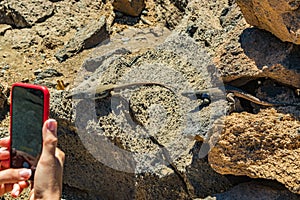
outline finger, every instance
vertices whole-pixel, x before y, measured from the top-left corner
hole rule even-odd
[[[13,184],[1,184],[0,187],[0,196],[4,195],[5,193],[10,192],[13,188]]]
[[[5,184],[1,184],[0,187],[0,194],[1,196],[6,193],[5,186]]]
[[[61,166],[63,166],[65,159],[65,153],[58,148],[56,148],[55,156],[59,161]]]
[[[56,169],[60,170],[61,170],[61,171],[60,175],[57,175],[57,180],[61,181],[60,182],[60,191],[61,193],[62,185],[62,181],[63,171],[63,167],[65,159],[65,153],[58,148],[56,148],[56,153],[55,157],[56,157],[59,164],[59,168],[57,165],[58,168]]]
[[[29,187],[30,183],[29,181],[22,181],[18,182],[18,183],[21,189],[23,189]]]
[[[13,188],[11,192],[11,196],[15,198],[18,197],[22,190],[19,184],[18,183],[14,183],[16,184],[13,184]]]
[[[13,184],[5,184],[5,193],[12,191],[13,187]]]
[[[2,161],[1,162],[1,169],[6,169],[10,168],[10,161],[8,160],[4,160]]]
[[[45,158],[49,156],[52,157],[56,154],[55,153],[57,144],[57,122],[53,119],[49,119],[44,123],[43,130],[43,148],[41,158],[41,160],[43,156]]]
[[[10,158],[10,154],[9,150],[5,147],[1,147],[0,150],[0,160],[8,160]]]
[[[35,199],[34,194],[35,190],[34,192],[34,188],[32,189],[31,189],[29,194],[30,200],[33,199]]]
[[[7,191],[11,191],[12,198],[13,197],[15,198],[18,197],[20,193],[21,194],[24,188],[26,188],[30,185],[28,181],[20,181],[20,182],[13,184],[14,185],[10,187],[12,188],[11,189]],[[8,186],[11,185],[12,185],[12,184],[7,184]]]
[[[16,198],[17,197],[22,193],[23,189],[28,187],[29,186],[29,182],[27,181],[21,181],[19,182],[14,184],[13,185],[11,190],[7,190],[10,191],[11,191],[11,193],[12,197]],[[12,184],[8,184],[8,186],[11,185],[12,185]]]
[[[8,169],[0,171],[0,184],[13,183],[19,182],[20,181],[24,181],[29,179],[31,175],[32,174],[31,169],[22,168],[20,169],[15,169],[9,168],[11,169]]]
[[[0,147],[5,147],[9,148],[10,142],[10,137],[4,137],[6,138],[1,138],[0,141]]]

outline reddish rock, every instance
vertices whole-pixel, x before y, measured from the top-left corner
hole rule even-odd
[[[272,33],[283,41],[291,42],[295,44],[300,44],[300,14],[299,10],[300,6],[300,2],[296,0],[286,1],[288,0],[236,0],[237,4],[239,5],[244,16],[247,22],[252,25],[268,31]]]
[[[266,109],[257,114],[243,113],[234,113],[226,118],[226,125],[216,145],[209,154],[209,162],[214,170],[222,174],[246,175],[253,178],[260,178],[276,180],[286,186],[292,192],[300,194],[300,184],[299,180],[300,174],[300,122],[290,114],[279,113],[273,109]],[[298,111],[294,116],[300,116]]]
[[[124,13],[128,15],[135,16],[139,16],[144,8],[145,8],[145,1],[143,0],[114,0],[112,6],[113,4],[114,9],[120,12]]]

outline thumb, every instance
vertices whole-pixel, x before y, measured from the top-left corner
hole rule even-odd
[[[57,140],[58,142],[57,135],[57,124],[56,120],[52,119],[49,119],[44,123],[42,131],[43,141],[43,148],[41,157],[47,156],[46,157],[50,156],[54,156],[57,145]]]

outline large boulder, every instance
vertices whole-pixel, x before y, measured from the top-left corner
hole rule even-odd
[[[300,171],[300,123],[296,116],[299,116],[299,111],[295,113],[295,118],[290,114],[281,113],[273,109],[266,109],[255,115],[248,113],[233,114],[227,118],[225,127],[216,145],[209,154],[209,162],[214,170],[222,174],[246,175],[253,178],[260,178],[276,180],[286,186],[292,192],[300,194],[300,185],[299,181]]]
[[[239,5],[244,16],[248,23],[252,25],[260,28],[269,31],[282,40],[282,41],[291,42],[295,44],[300,44],[300,14],[299,10],[300,6],[300,2],[296,0],[286,1],[288,0],[236,0],[237,4]]]
[[[237,86],[244,85],[249,81],[265,77],[273,79],[282,84],[291,86],[296,88],[300,88],[300,73],[298,64],[300,59],[298,57],[300,50],[299,46],[281,41],[269,32],[256,28],[249,28],[247,29],[231,31],[227,36],[232,38],[231,40],[227,40],[222,44],[219,47],[216,52],[214,61],[221,73],[224,81],[231,82]]]
[[[128,15],[135,16],[135,17],[140,15],[142,11],[145,7],[146,5],[144,0],[114,0],[112,4],[115,10],[116,10],[120,12],[124,13]]]
[[[4,1],[0,2],[0,23],[12,25],[14,27],[21,28],[30,27],[37,23],[45,21],[48,18],[54,14],[54,8],[53,4],[49,1],[38,0],[22,1],[12,0],[10,1]]]
[[[64,47],[55,54],[55,57],[61,62],[65,61],[66,59],[71,57],[75,55],[85,49],[88,49],[94,47],[109,37],[108,34],[106,27],[106,20],[104,16],[103,16],[98,20],[94,20],[92,21],[83,28],[78,31],[64,46]]]
[[[243,16],[239,7],[236,3],[229,5],[227,1],[222,0],[218,0],[215,6],[208,4],[204,1],[190,1],[185,12],[194,19],[198,19],[194,21],[183,19],[179,26],[184,31],[188,33],[205,49],[213,56],[215,64],[219,70],[221,76],[224,81],[236,86],[246,85],[249,81],[265,77],[277,80],[277,82],[297,88],[300,88],[300,73],[298,65],[299,46],[294,44],[283,42],[269,32],[261,29],[250,27]]]
[[[94,60],[92,70],[83,66],[76,81],[79,85],[73,91],[92,91],[101,85],[111,83],[118,85],[139,82],[158,82],[163,85],[142,85],[135,87],[124,87],[123,89],[111,91],[118,95],[98,100],[88,99],[69,101],[65,96],[64,92],[57,92],[52,95],[51,109],[52,117],[58,120],[60,125],[59,134],[59,146],[66,154],[64,184],[89,195],[89,199],[93,198],[116,199],[190,199],[195,196],[206,196],[212,193],[218,193],[229,188],[231,184],[227,177],[221,175],[212,170],[208,163],[206,158],[199,158],[198,153],[201,147],[201,143],[196,143],[194,139],[196,135],[205,137],[212,124],[207,122],[212,118],[216,118],[225,113],[215,108],[224,107],[224,101],[216,102],[202,110],[197,109],[200,103],[180,95],[176,95],[172,90],[180,92],[186,90],[190,87],[204,87],[208,82],[209,77],[206,72],[206,66],[212,62],[199,46],[189,36],[173,34],[169,37],[167,41],[152,49],[141,53],[129,58],[124,56],[129,51],[121,48],[132,48],[131,44],[141,49],[145,46],[136,45],[134,39],[124,41],[123,46],[119,43],[115,46],[113,42],[95,48],[95,52],[108,49],[112,52],[105,51]],[[157,41],[158,34],[151,29],[152,37],[147,37],[150,41],[144,41],[145,44]],[[141,37],[142,33],[139,29],[137,36],[137,42]],[[114,47],[120,49],[120,51],[114,51]],[[189,112],[196,109],[200,112]],[[127,36],[122,33],[122,39]],[[90,76],[84,76],[87,72]]]

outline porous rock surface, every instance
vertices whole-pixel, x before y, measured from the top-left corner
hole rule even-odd
[[[285,42],[289,42],[300,45],[300,15],[299,10],[300,6],[300,2],[296,0],[236,0],[237,4],[239,5],[244,16],[247,22],[252,25],[270,32],[276,36],[281,40]]]
[[[8,24],[18,28],[21,28],[30,27],[37,23],[43,22],[54,14],[54,6],[50,1],[36,0],[32,0],[28,1],[1,1],[0,4],[0,23]]]
[[[210,108],[190,116],[186,119],[187,111],[197,108],[197,103],[176,96],[166,88],[155,86],[126,89],[120,92],[121,99],[117,96],[98,101],[90,100],[74,101],[66,100],[63,93],[57,93],[52,99],[52,117],[59,120],[61,126],[59,139],[61,148],[68,154],[73,155],[66,159],[64,178],[64,184],[78,189],[94,198],[101,197],[110,198],[111,194],[107,194],[108,190],[114,191],[113,198],[140,199],[148,198],[159,199],[190,198],[194,196],[203,196],[225,190],[231,186],[230,180],[218,174],[212,170],[205,160],[197,158],[197,150],[191,156],[190,151],[195,145],[193,138],[196,133],[205,137],[211,124],[206,124],[210,117],[216,113]],[[79,85],[73,92],[94,88],[109,81],[120,85],[132,82],[159,82],[181,91],[190,84],[200,88],[207,84],[204,77],[205,67],[210,61],[191,39],[186,36],[170,36],[169,40],[155,49],[146,51],[138,56],[136,62],[132,62],[135,58],[127,60],[109,52],[101,56],[95,57],[95,63],[100,64],[91,73],[82,68],[81,74],[90,73],[89,78],[85,80],[78,79]],[[133,110],[136,116],[128,116],[128,108]],[[202,54],[199,61],[192,60],[193,56]],[[182,45],[182,51],[176,52],[176,45]],[[172,160],[165,160],[165,150]],[[203,65],[203,71],[197,69],[199,64]],[[158,143],[151,140],[149,136],[155,137]],[[126,42],[125,47],[135,43],[131,41],[133,43]],[[197,173],[206,173],[198,178]],[[82,167],[86,163],[90,163],[83,170]],[[188,61],[182,60],[183,53]],[[131,69],[128,68],[128,63],[132,63]],[[129,52],[119,50],[120,54]],[[185,132],[179,127],[185,126]],[[99,51],[106,46],[100,46]],[[190,103],[189,107],[182,106]],[[78,171],[82,175],[77,177]],[[122,47],[120,43],[117,47]]]
[[[0,31],[1,83],[11,84],[20,81],[47,85],[51,91],[51,116],[59,121],[59,146],[66,154],[64,176],[63,199],[190,199],[218,195],[234,186],[236,177],[223,175],[214,171],[207,161],[207,145],[203,145],[215,132],[224,129],[224,121],[217,123],[227,109],[225,96],[207,106],[199,107],[201,100],[184,97],[181,92],[219,86],[219,76],[224,82],[242,87],[251,93],[265,100],[273,102],[299,102],[299,95],[294,94],[294,89],[300,87],[299,66],[299,49],[297,45],[284,43],[268,32],[255,28],[251,28],[246,22],[237,4],[232,0],[218,0],[209,2],[200,0],[179,0],[145,1],[146,6],[137,18],[114,11],[112,1],[94,0],[51,0],[43,3],[55,7],[55,12],[39,20],[27,18],[31,13],[22,12],[18,15],[22,22],[17,26],[29,28],[18,28],[9,18],[4,21]],[[134,87],[113,91],[117,95],[99,100],[69,100],[65,97],[72,91],[90,89],[102,84],[123,84],[137,81],[157,81],[172,88],[155,85]],[[297,107],[275,108],[278,112],[263,110],[256,114],[262,107],[241,100],[242,109],[250,113],[236,113],[227,117],[236,122],[229,124],[238,129],[241,123],[235,123],[241,118],[247,122],[243,115],[252,116],[253,121],[259,121],[265,116],[282,114],[284,120],[287,113],[297,117]],[[100,41],[92,39],[95,32],[93,28],[103,15],[106,20],[105,28],[110,38],[95,48],[85,48],[84,41],[92,40],[93,45],[97,45]],[[282,188],[273,190],[287,194],[299,191],[292,189],[296,174],[283,173],[271,179],[282,180],[291,191]],[[6,111],[0,125],[1,136],[8,134],[9,118]],[[12,1],[1,1],[2,8],[7,8],[6,3],[10,5],[29,5],[31,1]],[[67,49],[62,55],[67,55],[62,62],[54,56],[62,49]],[[38,72],[57,72],[61,76],[40,76]],[[252,141],[246,133],[246,138],[238,138],[248,146]],[[237,172],[246,170],[240,165],[232,165],[232,169],[240,168]],[[278,122],[278,126],[285,127],[286,120]],[[285,133],[289,139],[295,134],[291,131]],[[293,157],[294,151],[288,151],[288,156],[281,157]],[[120,32],[119,43],[113,41]],[[182,37],[176,40],[173,36],[180,33]],[[272,129],[270,135],[274,136],[278,130]],[[64,87],[58,87],[58,82],[64,82]],[[289,118],[291,123],[299,123],[293,118]],[[281,146],[276,146],[274,152],[280,151]],[[290,199],[288,195],[283,195],[281,199]],[[97,34],[96,39],[101,39],[101,34]],[[163,28],[169,31],[155,31]],[[225,126],[225,132],[232,127]],[[218,69],[213,68],[212,60]],[[252,187],[255,192],[261,189]],[[26,23],[22,19],[28,19]]]
[[[5,94],[5,89],[0,83],[0,119],[3,119],[7,113],[8,111],[8,105],[7,94]]]
[[[98,20],[94,20],[92,21],[83,28],[78,31],[74,36],[74,37],[70,39],[64,47],[55,54],[55,56],[60,62],[64,61],[69,58],[85,49],[88,49],[94,47],[102,42],[106,39],[108,38],[108,33],[106,27],[106,20],[104,16],[103,16]]]
[[[186,11],[188,14],[183,19],[181,23],[178,27],[183,31],[188,33],[202,46],[212,55],[215,64],[218,69],[223,80],[237,86],[245,85],[251,80],[259,78],[270,78],[282,83],[298,88],[300,87],[300,73],[298,65],[299,59],[298,57],[299,51],[298,45],[283,42],[270,33],[259,29],[250,27],[244,19],[239,7],[236,3],[219,0],[215,4],[207,5],[207,2],[197,1],[191,1],[187,6]],[[192,20],[194,16],[199,20]],[[206,8],[210,5],[211,9]]]
[[[0,35],[2,35],[3,36],[5,32],[11,28],[11,26],[7,24],[0,24]]]
[[[214,170],[222,174],[246,175],[255,178],[262,178],[276,180],[286,186],[292,192],[300,194],[300,184],[299,180],[300,168],[300,127],[299,118],[294,117],[289,114],[280,113],[273,109],[267,109],[255,115],[247,113],[233,114],[226,118],[226,126],[217,143],[208,155],[209,162]],[[237,119],[236,115],[240,116]],[[297,116],[299,117],[299,112]]]
[[[282,186],[278,184],[272,184],[271,182],[267,183],[263,183],[260,181],[253,180],[255,181],[251,181],[239,184],[228,191],[220,194],[217,194],[213,195],[213,200],[224,199],[222,200],[243,199],[253,200],[262,199],[268,200],[279,199],[286,199],[295,200],[299,199],[299,195],[294,194],[290,193],[286,190],[281,190]]]

